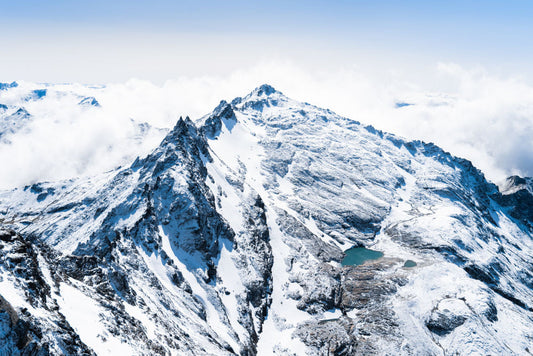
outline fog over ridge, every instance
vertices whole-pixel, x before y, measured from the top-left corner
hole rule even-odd
[[[245,95],[260,84],[268,83],[292,98],[330,109],[342,115],[407,138],[433,142],[455,155],[469,159],[493,181],[498,181],[511,174],[533,176],[533,87],[515,78],[502,78],[491,74],[480,68],[467,69],[455,64],[438,64],[434,70],[435,85],[431,88],[392,74],[382,76],[367,72],[355,66],[317,72],[304,69],[292,62],[265,62],[221,76],[184,77],[167,81],[162,85],[155,85],[148,81],[132,79],[124,83],[107,84],[101,87],[76,84],[59,84],[47,85],[20,81],[19,87],[0,92],[0,103],[9,106],[11,111],[22,105],[32,116],[32,122],[13,134],[3,137],[0,143],[0,160],[3,166],[0,176],[0,188],[7,189],[40,181],[62,179],[94,174],[127,164],[137,156],[146,154],[159,143],[165,132],[162,128],[171,128],[179,116],[199,117],[211,111],[221,99],[228,100]],[[47,88],[47,95],[39,100],[21,101],[32,89]],[[101,107],[87,107],[78,104],[85,97],[94,97]]]

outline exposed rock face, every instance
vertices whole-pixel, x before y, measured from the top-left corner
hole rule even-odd
[[[31,116],[26,109],[22,108],[16,108],[8,112],[8,108],[6,105],[4,110],[0,109],[1,110],[0,114],[6,114],[1,117],[0,126],[0,139],[4,142],[9,142],[9,135],[17,132],[22,129],[27,125],[30,120]]]
[[[210,139],[214,139],[220,133],[223,123],[230,130],[235,125],[237,120],[234,112],[231,105],[224,101],[222,101],[213,112],[205,121],[201,129],[205,136]]]
[[[15,88],[18,87],[18,83],[17,82],[13,82],[11,83],[0,83],[0,90],[6,90],[11,88]]]
[[[470,315],[470,311],[462,299],[445,299],[440,301],[435,310],[431,313],[430,317],[426,323],[426,325],[431,332],[442,336],[450,333],[455,329],[465,323],[465,322]]]
[[[79,354],[94,354],[82,341],[77,334],[65,320],[64,316],[58,312],[57,300],[53,299],[50,291],[51,287],[46,281],[39,267],[39,261],[40,255],[37,247],[12,230],[0,230],[0,265],[3,271],[11,271],[12,275],[3,273],[1,282],[3,287],[0,298],[0,354],[11,355],[49,355],[58,353]],[[17,302],[16,298],[5,288],[10,285],[10,281],[14,287],[23,293],[22,297],[27,303],[25,307],[15,306],[7,299]]]
[[[84,97],[78,104],[78,105],[83,106],[89,106],[96,107],[100,107],[100,105],[96,98],[92,97]]]
[[[533,226],[533,179],[528,177],[524,178],[516,176],[510,176],[501,186],[501,193],[496,196],[496,200],[504,207],[509,207],[511,216],[522,221],[529,226]]]
[[[289,99],[266,84],[245,97],[222,103],[211,113],[195,122],[182,118],[153,152],[126,167],[94,177],[51,183],[40,183],[0,194],[0,291],[0,354],[144,354],[239,355],[466,354],[525,354],[533,340],[533,247],[531,224],[531,180],[513,177],[499,190],[467,161],[452,156],[432,144],[405,141],[325,110]],[[353,246],[366,246],[384,253],[384,257],[356,266],[341,266],[344,251]],[[403,267],[406,260],[416,261],[416,267]]]
[[[46,96],[48,92],[47,89],[34,89],[36,90],[32,90],[30,94],[24,99],[27,101],[37,100],[41,99]]]

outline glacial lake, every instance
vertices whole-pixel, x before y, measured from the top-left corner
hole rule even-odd
[[[355,266],[363,264],[366,260],[373,260],[381,258],[384,254],[381,252],[369,249],[362,247],[354,247],[344,251],[346,255],[341,262],[342,266],[351,265],[355,265]]]
[[[417,266],[417,263],[411,260],[406,260],[403,266],[404,267],[405,267],[409,268]]]

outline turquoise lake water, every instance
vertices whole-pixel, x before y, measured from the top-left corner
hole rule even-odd
[[[383,257],[383,253],[378,251],[373,250],[362,247],[354,247],[345,251],[346,255],[341,262],[342,266],[351,265],[359,265],[363,264],[366,260],[374,260]]]
[[[404,267],[414,267],[418,264],[417,263],[411,260],[406,260],[403,266]]]

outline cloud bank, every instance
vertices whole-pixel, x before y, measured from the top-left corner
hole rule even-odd
[[[18,88],[0,92],[0,103],[9,106],[8,110],[0,114],[1,121],[22,106],[32,115],[30,122],[13,134],[1,136],[0,145],[0,189],[7,189],[45,180],[55,180],[95,174],[129,163],[137,156],[146,154],[157,145],[166,132],[160,128],[171,128],[179,116],[199,117],[209,112],[223,99],[228,100],[245,95],[260,84],[269,83],[290,97],[330,109],[365,124],[408,138],[433,142],[455,155],[469,159],[493,181],[498,181],[511,174],[533,175],[533,88],[517,79],[500,78],[480,69],[467,70],[455,64],[439,64],[424,83],[417,82],[408,75],[392,71],[384,73],[371,73],[355,66],[321,71],[306,69],[289,62],[263,63],[222,76],[184,77],[156,85],[146,81],[133,79],[128,82],[97,87],[69,84],[46,85],[21,82]],[[47,95],[41,99],[24,100],[32,90],[47,88]],[[78,105],[85,97],[95,97],[101,107]]]

